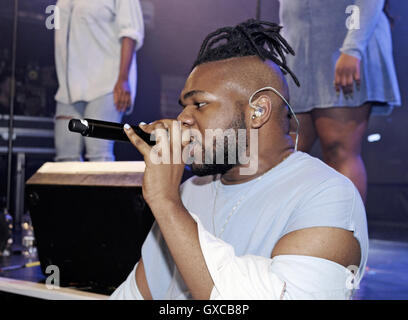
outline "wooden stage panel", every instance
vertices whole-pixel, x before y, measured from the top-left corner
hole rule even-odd
[[[14,294],[36,298],[40,299],[55,300],[105,300],[109,298],[109,296],[81,291],[73,289],[60,287],[55,289],[48,289],[45,284],[36,283],[32,282],[0,277],[0,291]]]

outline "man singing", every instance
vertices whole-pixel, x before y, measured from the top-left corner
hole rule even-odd
[[[293,114],[288,103],[289,95],[287,84],[283,74],[289,73],[297,84],[295,74],[286,66],[284,53],[295,54],[279,33],[280,27],[272,23],[250,20],[236,26],[222,28],[210,34],[204,42],[180,96],[182,111],[178,117],[180,132],[170,119],[160,120],[148,125],[140,126],[147,132],[155,132],[161,146],[160,157],[170,159],[170,163],[156,162],[154,149],[139,138],[129,126],[125,124],[125,130],[133,145],[143,154],[146,164],[143,182],[143,195],[156,220],[142,248],[142,257],[126,280],[112,295],[111,299],[349,299],[363,275],[368,253],[368,237],[364,205],[358,192],[351,181],[319,160],[296,150],[296,144],[290,136],[289,119]],[[208,139],[208,131],[218,131],[245,131],[247,140],[243,147],[237,141],[235,158],[228,155],[230,144],[217,140],[217,134]],[[190,167],[195,176],[180,185],[186,161],[177,161],[179,149],[185,150],[193,144],[202,152],[187,152],[194,160]],[[182,138],[187,134],[195,137],[188,140]],[[243,156],[250,160],[242,164]]]

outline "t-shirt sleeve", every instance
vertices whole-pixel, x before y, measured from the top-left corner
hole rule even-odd
[[[306,194],[291,215],[281,236],[297,230],[315,227],[334,227],[352,231],[354,236],[359,241],[361,252],[361,260],[355,281],[358,283],[363,277],[367,259],[369,243],[368,238],[366,215],[364,204],[358,191],[352,182],[347,178],[343,176],[339,176],[327,180],[311,190]]]
[[[267,300],[292,299],[296,300],[303,299],[349,299],[351,295],[351,289],[348,285],[353,279],[350,271],[339,264],[321,258],[296,255],[287,255],[277,256],[272,259],[254,255],[236,256],[234,249],[231,245],[214,236],[205,230],[197,216],[191,214],[197,223],[201,249],[209,272],[214,283],[210,298],[212,300],[238,300],[246,299]]]
[[[336,227],[351,231],[354,231],[354,224],[353,217],[357,214],[365,214],[364,207],[360,205],[361,199],[359,194],[352,182],[345,177],[342,176],[329,179],[319,185],[314,187],[306,193],[289,218],[287,225],[282,236],[293,231],[313,227]]]

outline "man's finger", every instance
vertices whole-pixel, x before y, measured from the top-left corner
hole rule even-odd
[[[156,140],[156,144],[152,149],[152,151],[157,152],[158,159],[161,163],[166,164],[170,164],[171,162],[171,148],[169,136],[169,132],[167,129],[165,124],[160,121],[154,125],[154,130],[153,132],[155,136]],[[153,162],[155,162],[156,163],[154,159]]]
[[[144,157],[148,156],[151,149],[149,145],[140,138],[130,126],[129,124],[125,124],[124,127],[124,131],[128,137],[130,141],[138,150]]]

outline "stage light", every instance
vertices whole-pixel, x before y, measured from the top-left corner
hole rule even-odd
[[[367,137],[367,141],[370,142],[376,142],[380,140],[381,140],[381,135],[378,133],[374,133],[376,134],[371,134]]]

